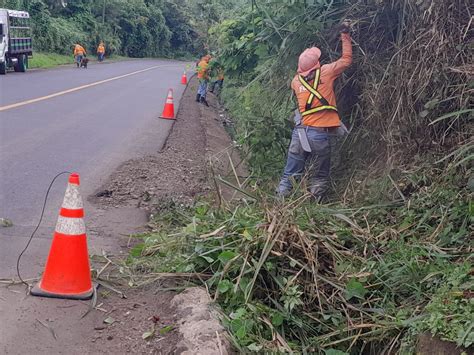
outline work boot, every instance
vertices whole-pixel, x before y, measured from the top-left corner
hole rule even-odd
[[[197,94],[196,98],[196,102],[200,102],[201,96],[200,94]]]
[[[201,96],[200,101],[202,103],[206,106],[209,107],[209,105],[207,101],[206,102],[206,98]]]

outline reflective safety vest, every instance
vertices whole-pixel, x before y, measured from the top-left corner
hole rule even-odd
[[[317,90],[320,82],[320,78],[321,70],[318,68],[315,73],[314,83],[312,87],[308,82],[307,82],[303,76],[298,75],[299,80],[304,87],[310,92],[310,94],[306,103],[305,111],[300,113],[303,117],[320,111],[329,110],[337,112],[337,108],[329,103]],[[315,96],[321,104],[320,106],[313,107],[313,103]]]

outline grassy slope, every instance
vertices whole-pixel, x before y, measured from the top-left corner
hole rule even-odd
[[[64,55],[55,53],[43,53],[35,52],[33,56],[29,61],[29,68],[31,69],[44,68],[50,68],[55,67],[59,65],[69,64],[73,64],[73,56]],[[120,61],[126,60],[130,59],[127,57],[116,55],[112,55],[111,57],[107,57],[106,60],[113,61]],[[96,57],[92,57],[93,61]]]
[[[37,68],[51,68],[59,65],[66,64],[73,64],[73,57],[71,56],[63,55],[55,53],[41,53],[35,52],[32,58],[30,59],[28,64],[30,69]]]

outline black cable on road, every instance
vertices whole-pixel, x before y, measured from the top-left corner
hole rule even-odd
[[[25,247],[18,257],[16,265],[17,273],[18,276],[20,281],[28,287],[30,287],[30,286],[27,282],[23,280],[20,274],[20,269],[19,267],[21,258],[28,248],[35,234],[39,228],[41,224],[44,214],[47,201],[50,191],[56,179],[60,176],[66,174],[70,174],[72,173],[68,171],[64,171],[56,175],[52,180],[46,192],[46,193],[41,213],[39,221],[36,227],[30,236],[28,241]]]

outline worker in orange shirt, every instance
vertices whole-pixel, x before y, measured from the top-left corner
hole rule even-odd
[[[292,180],[300,178],[303,174],[306,162],[313,164],[309,168],[309,191],[318,203],[324,196],[328,189],[331,157],[330,139],[345,130],[340,120],[336,105],[336,98],[333,87],[335,81],[350,65],[352,61],[352,49],[350,33],[350,22],[346,20],[340,27],[342,46],[342,57],[336,61],[325,65],[320,65],[321,50],[316,47],[306,49],[299,57],[297,74],[292,81],[291,85],[297,100],[298,108],[295,114],[295,121],[296,125],[293,131],[286,164],[283,175],[277,190],[277,194],[282,197],[289,195],[292,189]]]
[[[209,81],[209,63],[211,59],[211,55],[207,55],[202,58],[197,67],[197,71],[199,84],[198,92],[196,97],[196,101],[202,103],[207,106],[209,106],[206,99],[207,89]]]
[[[221,89],[222,90],[224,79],[224,69],[222,65],[218,65],[217,70],[217,78],[216,80],[212,82],[209,92],[214,93],[215,89],[216,91],[216,85],[220,93]]]
[[[74,57],[78,68],[79,68],[82,60],[86,55],[86,50],[79,44],[75,44],[74,49]]]
[[[101,62],[104,60],[105,52],[105,46],[103,42],[101,41],[97,49],[98,61]]]

